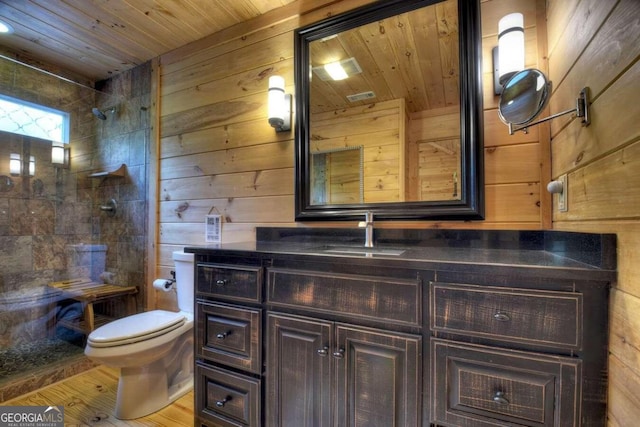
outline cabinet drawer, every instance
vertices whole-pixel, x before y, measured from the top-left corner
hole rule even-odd
[[[272,268],[268,270],[268,292],[267,299],[270,304],[305,309],[318,312],[347,315],[351,318],[356,317],[373,319],[373,320],[403,324],[419,325],[421,318],[421,288],[419,280],[407,280],[373,276],[342,274],[334,274],[323,272]]]
[[[256,310],[198,301],[196,305],[197,333],[197,356],[209,360],[255,373],[261,374],[261,310]]]
[[[217,426],[228,427],[258,427],[260,418],[260,380],[196,363],[196,372],[198,388],[195,393],[196,399],[196,416],[203,421],[212,423]]]
[[[261,267],[241,267],[228,265],[208,264],[197,264],[196,292],[198,295],[216,297],[230,300],[260,302],[261,300]]]
[[[506,351],[483,346],[456,343],[432,338],[431,343],[433,400],[432,422],[441,422],[462,427],[479,426],[527,426],[531,427],[572,426],[578,421],[581,375],[581,361],[574,359],[515,351]]]
[[[434,331],[485,337],[489,339],[574,350],[580,350],[582,346],[582,295],[577,293],[527,290],[507,288],[439,283],[432,283],[430,287],[431,296],[430,327]]]

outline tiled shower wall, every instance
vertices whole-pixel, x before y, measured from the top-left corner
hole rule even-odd
[[[148,171],[150,144],[151,65],[147,63],[96,85],[101,92],[97,100],[98,107],[104,109],[115,107],[115,113],[108,113],[105,122],[94,118],[96,129],[94,144],[77,160],[93,173],[103,170],[111,171],[125,164],[126,172],[124,178],[87,178],[86,174],[78,181],[80,187],[90,190],[92,202],[91,224],[93,241],[107,245],[106,269],[110,274],[110,279],[113,283],[140,287],[137,299],[138,311],[142,310],[145,299],[146,267],[147,261],[146,244],[148,235],[147,212]],[[113,198],[117,204],[117,214],[111,217],[100,211],[100,206]],[[107,97],[103,93],[112,94]]]
[[[146,250],[147,170],[150,134],[149,114],[151,69],[148,63],[99,84],[96,91],[0,58],[0,93],[71,113],[70,151],[71,160],[69,169],[56,168],[51,163],[51,142],[0,132],[0,197],[0,346],[8,346],[41,338],[48,332],[45,325],[54,315],[44,302],[43,294],[47,282],[70,278],[84,273],[71,246],[81,244],[106,245],[106,279],[114,283],[139,286],[138,307],[142,307],[144,296]],[[9,154],[14,152],[37,158],[35,176],[11,176],[9,172]],[[124,177],[90,178],[89,174],[117,169],[123,164],[127,165]],[[104,108],[114,106],[117,110],[104,121],[97,119],[91,112],[92,107]],[[115,199],[118,207],[115,215],[111,216],[99,209],[108,199]]]

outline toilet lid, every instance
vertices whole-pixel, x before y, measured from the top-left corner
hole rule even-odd
[[[181,313],[157,310],[141,313],[119,319],[102,326],[91,332],[88,338],[88,342],[95,347],[109,347],[133,343],[159,336],[178,328],[184,324],[186,320],[185,316]]]

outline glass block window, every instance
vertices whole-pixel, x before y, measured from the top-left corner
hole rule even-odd
[[[59,142],[69,143],[69,113],[21,100],[9,97],[4,95],[0,95],[0,130],[13,133]]]

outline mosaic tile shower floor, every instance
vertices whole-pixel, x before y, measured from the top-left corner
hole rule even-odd
[[[7,348],[0,349],[0,383],[6,382],[16,376],[28,374],[30,370],[35,370],[51,364],[59,362],[67,358],[74,357],[83,353],[84,349],[80,343],[75,344],[70,342],[58,339],[44,339]]]

